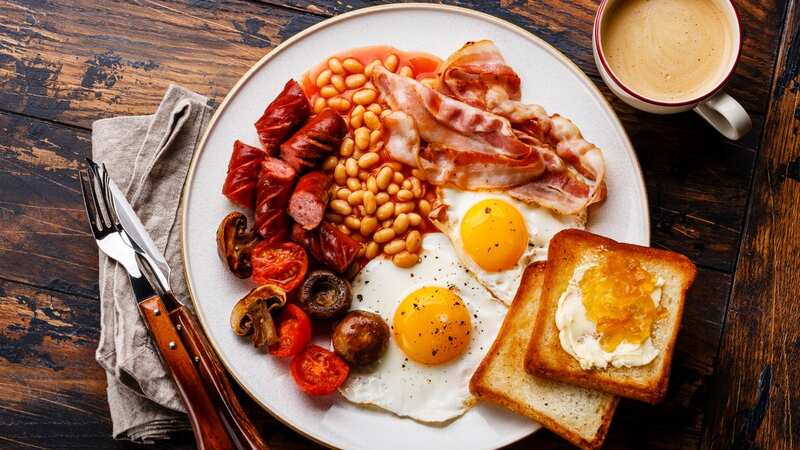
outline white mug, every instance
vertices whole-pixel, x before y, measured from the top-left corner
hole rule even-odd
[[[742,38],[740,20],[731,0],[716,0],[724,11],[732,31],[733,47],[736,51],[732,54],[725,71],[726,74],[718,85],[691,99],[674,102],[664,102],[645,97],[624,84],[613,74],[603,52],[602,43],[602,25],[609,7],[619,0],[603,0],[598,8],[594,23],[593,36],[593,53],[596,64],[604,81],[613,93],[626,103],[637,109],[656,114],[672,114],[692,109],[707,121],[728,139],[737,140],[744,136],[752,127],[751,118],[742,106],[732,97],[721,89],[732,74],[740,55]]]

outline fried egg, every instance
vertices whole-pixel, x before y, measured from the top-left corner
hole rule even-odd
[[[398,415],[424,422],[444,422],[460,416],[474,404],[475,400],[469,390],[469,380],[496,336],[507,309],[504,305],[492,297],[491,293],[471,276],[460,263],[449,240],[441,233],[426,234],[422,244],[424,250],[419,264],[407,269],[396,267],[389,258],[375,258],[366,265],[353,282],[353,308],[378,313],[389,324],[392,331],[387,350],[379,361],[365,368],[353,368],[347,380],[340,389],[341,394],[351,402],[378,407]]]
[[[561,215],[544,208],[526,204],[514,199],[502,192],[482,191],[464,191],[442,187],[438,192],[439,202],[447,207],[445,220],[434,220],[435,225],[450,239],[461,261],[476,279],[507,305],[511,304],[519,286],[526,266],[535,261],[545,260],[550,240],[559,231],[570,228],[585,228],[585,215]]]

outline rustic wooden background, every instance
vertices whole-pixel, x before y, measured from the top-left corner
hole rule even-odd
[[[76,174],[91,151],[91,122],[103,117],[152,113],[167,85],[177,83],[208,96],[214,106],[253,63],[286,38],[328,17],[374,3],[365,1],[244,0],[118,1],[66,0],[0,0],[0,331],[0,448],[118,448],[138,446],[112,440],[105,395],[105,375],[93,359],[98,337],[97,251],[84,220]],[[800,448],[800,362],[800,310],[797,295],[800,230],[800,139],[800,7],[797,0],[735,0],[744,28],[743,55],[728,89],[754,117],[754,130],[740,142],[726,141],[694,115],[656,116],[635,111],[615,99],[601,82],[591,56],[591,26],[598,0],[483,1],[464,0],[449,2],[493,14],[533,32],[566,53],[599,85],[621,118],[638,152],[650,199],[653,245],[688,254],[700,269],[691,292],[675,356],[668,399],[656,407],[623,400],[611,429],[606,448]],[[317,447],[275,421],[242,396],[275,449]],[[549,432],[539,432],[511,448],[570,448]],[[183,434],[162,447],[192,447],[192,437]]]

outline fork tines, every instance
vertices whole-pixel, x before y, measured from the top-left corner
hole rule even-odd
[[[117,223],[112,201],[107,190],[108,182],[108,174],[103,165],[103,175],[100,174],[100,168],[92,159],[87,158],[89,168],[85,171],[80,171],[79,174],[86,212],[94,235],[97,237],[112,231],[118,231],[119,224]]]

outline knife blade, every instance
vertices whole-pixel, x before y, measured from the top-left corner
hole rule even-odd
[[[166,293],[171,293],[169,281],[171,270],[165,258],[152,239],[139,218],[122,192],[113,181],[109,177],[107,186],[112,198],[116,214],[123,229],[133,243],[138,246],[137,253],[143,253],[148,259],[148,261],[157,280],[149,280],[156,286],[160,285]]]

